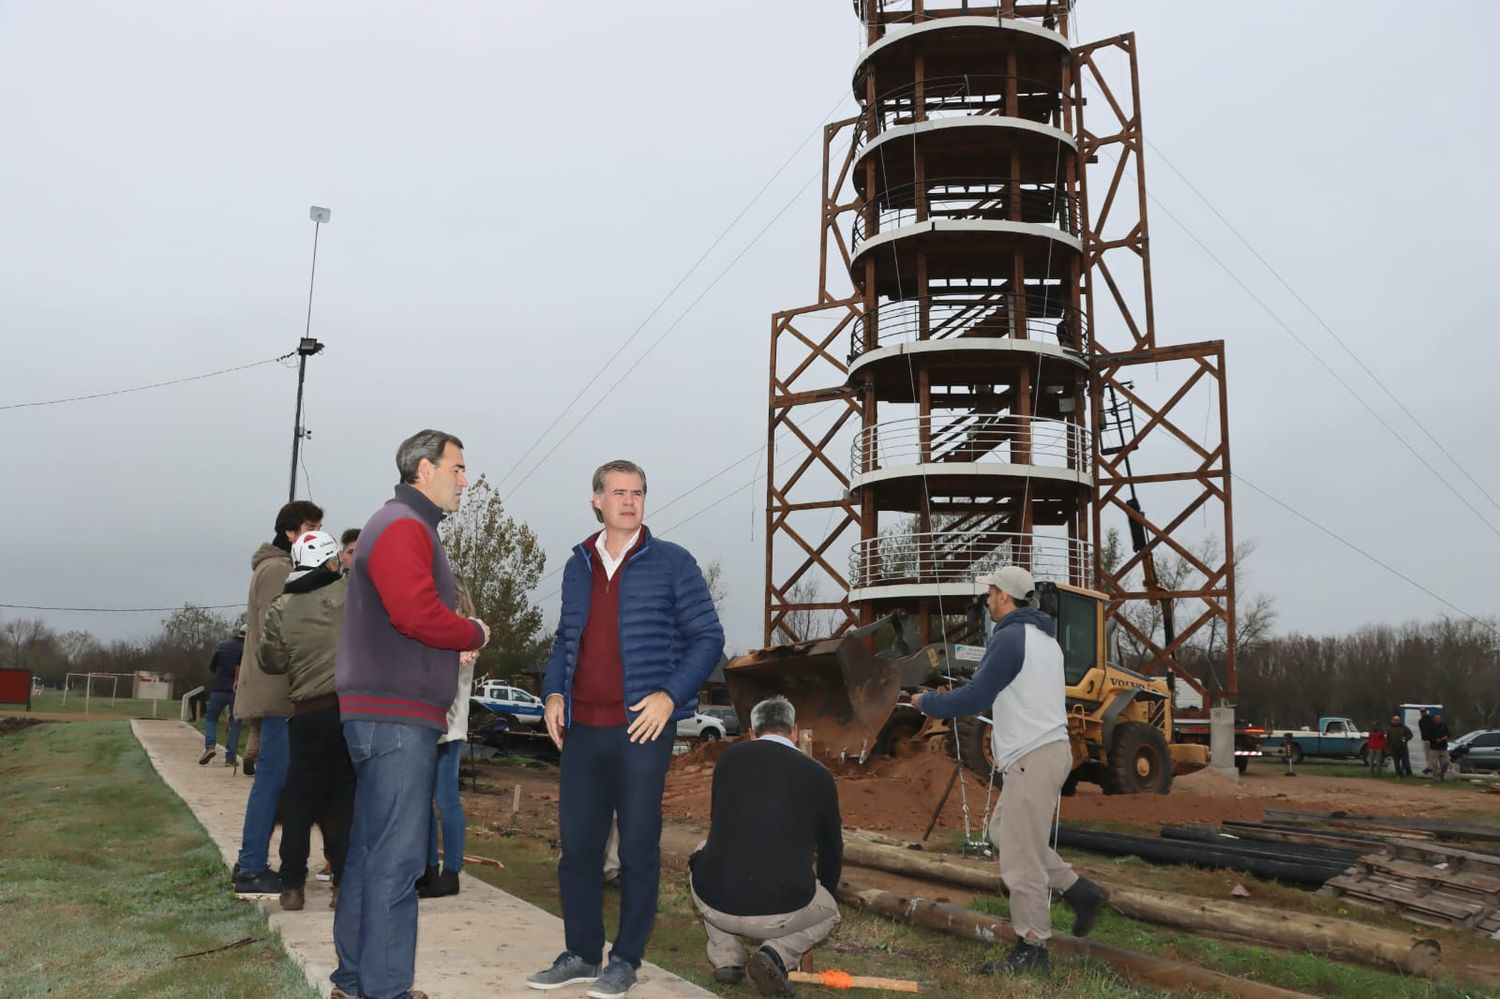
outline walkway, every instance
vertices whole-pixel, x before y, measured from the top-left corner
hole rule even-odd
[[[463,873],[459,896],[422,901],[415,986],[436,999],[507,997],[537,999],[541,994],[524,986],[525,977],[547,963],[562,949],[562,920],[484,882]],[[132,729],[165,783],[184,800],[217,845],[225,862],[226,891],[229,869],[238,855],[244,808],[251,780],[230,771],[219,756],[210,766],[196,765],[202,750],[201,732],[180,721],[132,721]],[[261,902],[290,955],[303,965],[310,981],[327,997],[335,958],[332,943],[333,910],[329,909],[330,885],[310,879],[303,912],[283,912],[275,900]],[[643,966],[631,999],[712,999],[713,994],[649,963]],[[581,999],[584,986],[556,993],[561,999]],[[315,829],[312,857],[322,856]],[[277,856],[277,840],[273,838],[270,856]]]

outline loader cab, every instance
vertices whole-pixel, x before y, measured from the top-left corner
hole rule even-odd
[[[1057,621],[1057,639],[1063,651],[1065,682],[1068,687],[1078,687],[1088,672],[1103,663],[1101,620],[1104,595],[1091,590],[1049,582],[1038,582],[1036,591],[1039,609]]]

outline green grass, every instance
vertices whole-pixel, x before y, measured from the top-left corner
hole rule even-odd
[[[37,712],[66,712],[72,714],[87,714],[110,718],[152,718],[154,705],[157,718],[176,718],[180,716],[180,702],[176,700],[158,701],[120,697],[112,701],[106,692],[102,697],[97,689],[87,701],[82,691],[68,691],[65,700],[63,691],[48,690],[32,697],[32,711]]]
[[[219,853],[184,803],[161,782],[125,723],[42,724],[0,738],[0,830],[0,991],[9,999],[34,996],[283,997],[313,999],[317,994],[282,948],[258,905],[234,900],[227,889],[227,873]],[[198,957],[184,956],[249,939],[250,943]]]
[[[976,974],[984,961],[1005,956],[1007,947],[988,948],[920,927],[900,925],[883,918],[844,908],[842,924],[831,939],[814,952],[818,969],[836,968],[856,974],[920,980],[923,995],[937,999],[969,999],[974,996],[1029,997],[1094,997],[1149,997],[1163,994],[1121,980],[1110,967],[1097,963],[1058,957],[1050,982],[1027,978],[1012,980]],[[755,993],[747,987],[715,984],[705,952],[705,936],[691,903],[686,870],[664,868],[654,931],[647,949],[647,959],[721,996],[747,999]],[[561,915],[556,876],[557,845],[544,837],[521,834],[504,836],[485,830],[470,829],[471,852],[500,859],[507,865],[503,871],[469,864],[464,870],[556,915]],[[611,937],[617,924],[618,891],[605,890],[606,925]],[[799,984],[797,996],[830,999],[851,995]]]

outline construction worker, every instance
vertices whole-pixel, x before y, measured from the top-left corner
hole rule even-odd
[[[714,769],[711,797],[711,824],[707,841],[690,857],[692,900],[702,918],[715,982],[735,985],[748,975],[762,996],[790,996],[787,970],[797,968],[804,954],[827,938],[841,920],[834,895],[842,865],[842,827],[836,782],[824,767],[797,749],[798,732],[793,704],[780,695],[759,702],[749,713],[754,740],[730,746]],[[760,945],[752,955],[745,944],[747,940]]]
[[[925,715],[938,718],[959,718],[991,711],[995,767],[1004,777],[999,802],[989,828],[990,839],[997,845],[1001,876],[1010,893],[1011,921],[1019,941],[998,970],[1047,974],[1051,968],[1046,946],[1052,932],[1050,917],[1051,892],[1056,890],[1075,915],[1073,934],[1085,936],[1108,900],[1106,889],[1076,873],[1050,846],[1049,840],[1063,785],[1073,769],[1065,709],[1063,658],[1051,617],[1033,606],[1035,583],[1029,571],[1013,565],[975,579],[986,591],[987,609],[997,624],[976,674],[968,684],[952,691],[919,693],[910,703]]]
[[[1447,772],[1451,765],[1451,757],[1449,751],[1449,743],[1452,736],[1449,728],[1444,721],[1441,711],[1435,711],[1431,713],[1430,736],[1430,753],[1429,761],[1439,781],[1445,780]]]

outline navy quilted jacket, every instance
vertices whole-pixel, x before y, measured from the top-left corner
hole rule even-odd
[[[666,691],[676,706],[672,721],[688,717],[697,709],[697,694],[722,656],[725,636],[701,571],[690,553],[678,545],[655,538],[643,527],[643,538],[636,552],[616,572],[619,589],[619,630],[627,717],[634,721],[628,707],[654,691]],[[561,693],[565,700],[565,719],[571,725],[571,693],[581,635],[589,613],[594,552],[591,538],[575,547],[564,570],[560,619],[542,686],[542,698]]]

